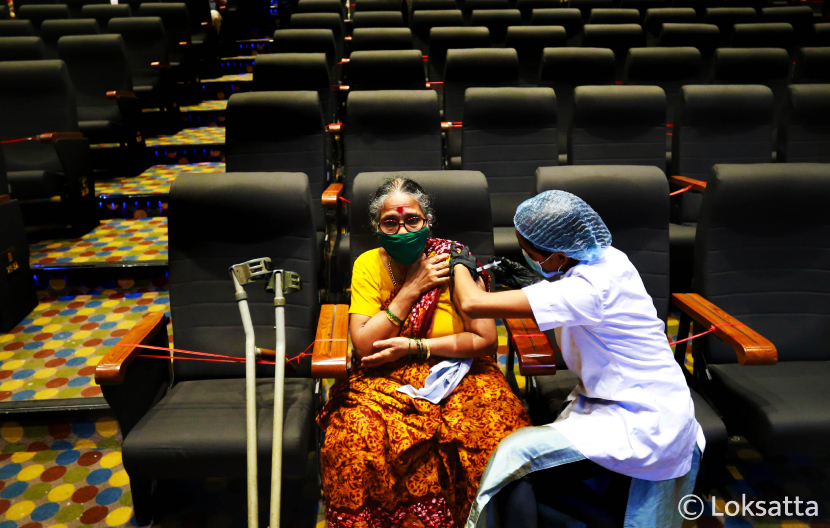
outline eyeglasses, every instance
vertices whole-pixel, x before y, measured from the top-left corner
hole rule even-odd
[[[414,216],[410,216],[400,223],[398,220],[388,219],[381,221],[379,227],[380,231],[385,234],[396,234],[399,230],[400,226],[404,226],[408,232],[413,232],[418,231],[424,227],[425,221],[424,217]]]

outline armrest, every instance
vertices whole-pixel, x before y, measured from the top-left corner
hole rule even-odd
[[[1,196],[0,194],[0,204],[10,201],[10,195],[6,194],[2,194]]]
[[[691,186],[691,190],[699,192],[704,192],[706,188],[706,182],[683,176],[674,175],[670,177],[670,182],[676,184],[680,186],[685,187]]]
[[[166,336],[166,326],[169,319],[161,312],[154,312],[146,315],[127,333],[119,341],[104,357],[97,366],[95,372],[95,380],[98,385],[117,385],[122,384],[126,376],[127,368],[141,350],[137,347],[124,345],[120,343],[149,345],[160,331]]]
[[[443,82],[439,82],[433,81],[435,82],[426,82],[426,88],[431,89],[442,89],[444,84]]]
[[[117,91],[110,91],[106,92],[106,97],[109,99],[116,99],[122,97],[131,97],[135,98],[136,96],[135,92],[129,91],[115,90]]]
[[[351,364],[351,354],[348,344],[348,326],[349,316],[348,312],[349,306],[344,304],[330,305],[322,305],[312,355],[311,376],[316,379],[329,378],[346,378]]]
[[[193,48],[196,46],[190,42],[185,41],[181,41],[180,43],[179,41],[179,46],[187,48]]]
[[[172,68],[171,64],[167,62],[153,62],[150,64],[151,68],[158,69],[166,69],[168,70]]]
[[[699,324],[708,327],[715,325],[738,325],[736,326],[716,326],[714,333],[718,338],[731,346],[735,351],[740,365],[771,365],[777,363],[777,350],[771,342],[707,300],[697,294],[689,293],[687,294],[672,294],[672,303]]]
[[[344,39],[345,42],[351,42],[353,40],[352,37],[353,36],[345,36]]]
[[[524,319],[504,319],[508,334],[508,338],[512,343],[518,359],[520,373],[524,376],[552,375],[556,373],[556,357],[548,339],[541,332],[533,319],[528,318]]]
[[[333,134],[338,134],[342,132],[343,130],[343,123],[337,122],[338,123],[333,123],[326,125],[326,132]],[[346,90],[348,90],[348,86],[346,86]]]
[[[64,139],[79,139],[83,138],[83,134],[80,132],[50,132],[41,134],[37,136],[37,140],[43,143],[55,143],[59,140]]]
[[[457,122],[443,121],[442,120],[441,125],[442,130],[448,130],[451,128],[460,128],[464,125],[463,124],[462,122]]]
[[[331,183],[323,193],[322,198],[322,206],[326,209],[336,209],[339,203],[337,203],[343,192],[343,184],[339,183]]]

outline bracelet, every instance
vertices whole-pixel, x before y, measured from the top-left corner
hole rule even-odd
[[[422,351],[422,344],[420,339],[416,339],[417,353],[417,358],[418,360],[422,359],[423,352]]]
[[[424,359],[428,360],[430,358],[431,354],[430,346],[427,339],[423,339],[426,350],[426,358]]]
[[[389,320],[391,322],[397,326],[399,326],[403,325],[404,321],[402,320],[393,313],[391,311],[388,307],[385,312],[386,316]]]

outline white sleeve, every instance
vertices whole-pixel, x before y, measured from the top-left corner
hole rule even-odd
[[[578,276],[569,276],[554,282],[543,281],[533,285],[523,288],[528,300],[540,330],[544,331],[563,326],[593,326],[600,323],[604,317],[600,295],[585,278]]]

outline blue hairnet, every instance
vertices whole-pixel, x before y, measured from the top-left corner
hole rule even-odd
[[[522,236],[538,248],[552,253],[561,252],[570,257],[580,261],[591,261],[601,256],[606,248],[611,245],[611,235],[601,218],[590,206],[577,196],[561,190],[549,190],[523,202],[517,209],[514,219],[515,227]]]

